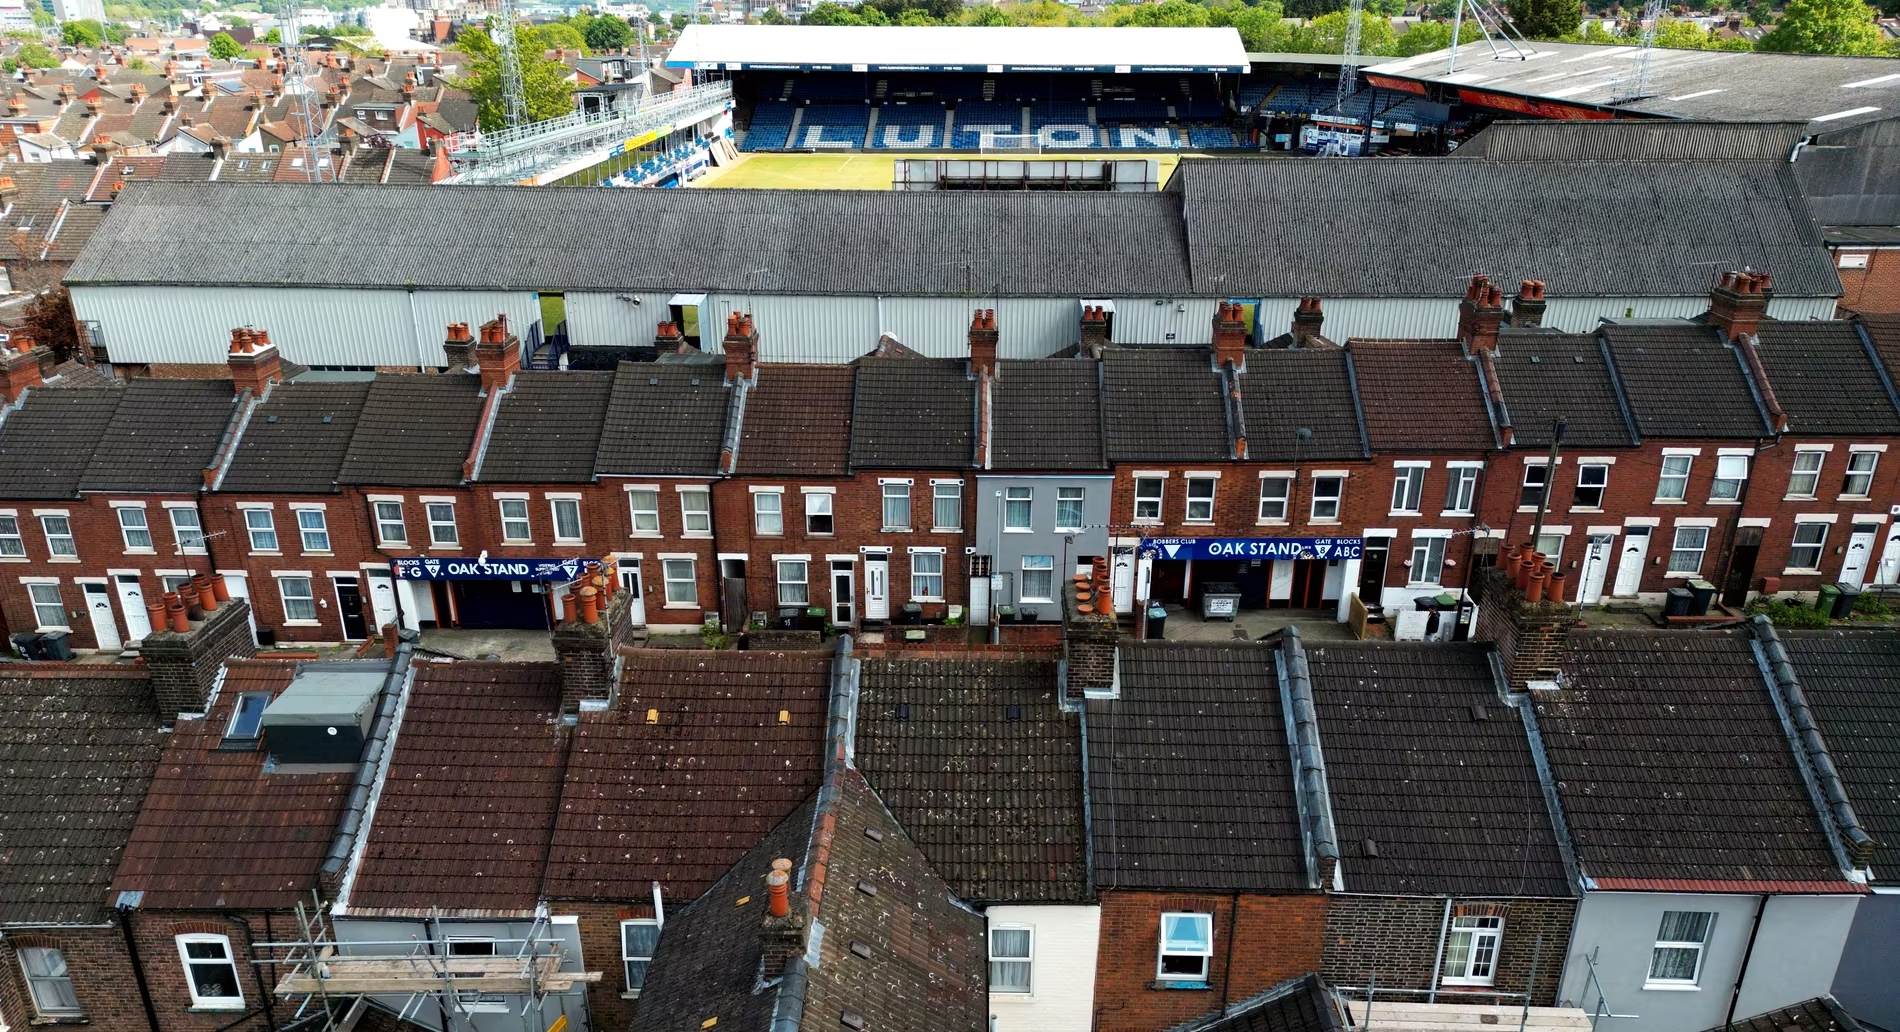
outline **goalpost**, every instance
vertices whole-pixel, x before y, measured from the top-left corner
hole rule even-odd
[[[984,133],[981,138],[979,150],[981,154],[1009,154],[1014,155],[1042,153],[1040,135],[1035,133],[1025,134],[996,134]]]

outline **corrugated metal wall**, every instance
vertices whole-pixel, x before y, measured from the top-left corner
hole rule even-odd
[[[1114,300],[1113,339],[1127,343],[1172,343],[1186,345],[1206,345],[1211,343],[1212,320],[1219,303],[1218,299],[1184,298],[1178,299],[1123,298]],[[1290,301],[1286,306],[1289,317],[1293,306]]]
[[[445,366],[447,361],[441,345],[450,322],[469,322],[472,332],[481,324],[500,314],[507,314],[510,329],[521,337],[525,344],[529,338],[529,327],[542,319],[537,295],[529,292],[426,291],[418,290],[412,296],[418,335],[428,355],[426,365]],[[544,326],[542,332],[543,338],[553,327]]]
[[[578,346],[607,347],[632,347],[652,344],[659,323],[671,317],[667,305],[670,294],[627,291],[619,293],[572,292],[565,295],[565,306],[571,343]]]

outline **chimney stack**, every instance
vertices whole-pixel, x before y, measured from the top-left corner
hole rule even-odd
[[[1320,298],[1308,296],[1300,298],[1293,317],[1291,327],[1292,348],[1301,349],[1309,349],[1319,346],[1324,318]]]
[[[9,117],[18,118],[25,116],[29,106],[24,96],[15,93],[7,102]]]
[[[228,158],[231,146],[231,142],[228,138],[221,135],[215,135],[209,143],[211,152],[216,160],[222,161]]]
[[[1109,324],[1105,310],[1102,306],[1084,306],[1080,326],[1080,336],[1079,357],[1100,359],[1109,342]]]
[[[269,383],[283,381],[278,350],[270,341],[266,332],[245,328],[234,328],[232,332],[232,342],[228,360],[235,393],[242,394],[248,391],[254,396],[261,396]]]
[[[656,351],[661,354],[686,354],[693,350],[680,330],[678,325],[670,321],[663,321],[658,324],[654,342]]]
[[[767,876],[768,902],[767,912],[760,925],[764,979],[773,979],[782,975],[790,960],[806,951],[805,936],[809,915],[805,908],[793,908],[788,897],[788,886],[792,862],[788,859],[775,859]]]
[[[1718,328],[1730,341],[1755,335],[1772,297],[1772,278],[1767,274],[1745,270],[1724,272],[1718,285],[1712,292],[1710,308],[1707,317],[1708,323]]]
[[[41,361],[46,349],[35,347],[35,340],[30,336],[15,332],[10,340],[0,346],[0,372],[0,402],[10,404],[18,400],[25,391],[42,383]]]
[[[475,360],[475,342],[467,323],[453,323],[448,325],[444,348],[447,359],[449,372],[454,373],[478,371]]]
[[[10,206],[17,200],[20,191],[16,182],[11,175],[0,176],[0,210]]]
[[[1213,320],[1213,349],[1216,366],[1229,366],[1237,370],[1244,366],[1247,331],[1243,310],[1240,305],[1222,301]]]
[[[722,343],[726,358],[726,383],[731,384],[742,380],[751,381],[756,375],[759,336],[750,313],[733,312],[729,315],[727,332]]]
[[[1520,327],[1541,325],[1546,313],[1545,284],[1540,280],[1523,280],[1520,285],[1520,293],[1514,298],[1511,325]]]
[[[997,351],[1000,335],[996,325],[994,309],[978,309],[975,313],[969,332],[970,366],[972,374],[994,376],[996,371]]]
[[[1494,352],[1497,346],[1499,332],[1504,316],[1502,291],[1480,273],[1472,277],[1459,308],[1458,338],[1473,352]]]
[[[475,358],[482,380],[482,390],[486,392],[506,386],[520,367],[520,339],[508,331],[505,313],[480,326],[480,339],[475,348]]]

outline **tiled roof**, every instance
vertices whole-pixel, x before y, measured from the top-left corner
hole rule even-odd
[[[176,151],[165,156],[162,164],[155,176],[156,181],[167,182],[208,182],[216,164],[215,159],[208,153],[194,153],[186,151]]]
[[[570,755],[544,890],[554,898],[632,899],[650,895],[652,881],[660,881],[668,898],[695,899],[818,786],[830,680],[830,659],[818,655],[660,650],[627,658],[615,710],[581,713]]]
[[[1325,755],[1329,793],[1348,891],[1371,893],[1530,896],[1571,895],[1524,727],[1514,709],[1499,702],[1486,648],[1475,645],[1384,644],[1308,646],[1306,650]]]
[[[463,468],[482,416],[485,399],[479,394],[481,381],[474,375],[379,374],[371,387],[338,477],[340,482],[396,486],[455,486],[463,480]]]
[[[1566,818],[1585,876],[1600,879],[1694,879],[1707,882],[1842,882],[1745,631],[1572,632],[1565,664],[1568,688],[1537,694],[1537,717]]]
[[[1082,806],[1080,728],[1074,717],[1062,712],[1053,661],[866,659],[860,677],[856,755],[858,763],[907,833],[961,898],[972,901],[1024,903],[1077,901],[1088,897]]]
[[[853,367],[785,364],[761,365],[756,384],[749,389],[736,464],[738,474],[842,475],[848,471],[852,423]]]
[[[594,478],[594,465],[614,380],[614,373],[590,371],[523,371],[516,374],[512,388],[502,398],[479,474],[482,481],[517,482],[590,483]]]
[[[1310,974],[1281,984],[1248,999],[1223,1007],[1222,1013],[1175,1026],[1170,1032],[1337,1032],[1344,1028],[1333,997],[1316,975]]]
[[[1795,664],[1797,675],[1859,819],[1876,844],[1872,865],[1876,884],[1900,884],[1900,635],[1884,632],[1800,631],[1778,631]]]
[[[164,744],[147,676],[142,669],[73,667],[64,669],[7,664],[0,668],[0,924],[101,923],[110,900],[107,888],[117,868]]]
[[[1274,652],[1263,646],[1142,643],[1125,643],[1121,650],[1121,698],[1087,702],[1088,771],[1095,881],[1097,889],[1299,891],[1305,888],[1303,849]]]
[[[1789,322],[1765,319],[1760,325],[1757,351],[1775,394],[1790,423],[1790,432],[1853,435],[1900,435],[1900,415],[1874,361],[1853,323],[1841,321]]]
[[[1489,450],[1497,445],[1478,373],[1456,340],[1354,340],[1348,344],[1357,376],[1357,384],[1370,444],[1376,452],[1423,450]]]
[[[613,375],[610,399],[594,466],[601,474],[710,475],[717,473],[729,401],[721,366],[690,366],[655,363],[622,363]]]
[[[1494,362],[1517,449],[1548,448],[1553,423],[1560,418],[1567,420],[1566,447],[1594,446],[1627,447],[1637,443],[1625,418],[1607,365],[1595,336],[1505,329],[1501,334]]]
[[[55,367],[52,374],[45,379],[44,386],[62,389],[83,388],[117,388],[124,382],[98,365],[89,365],[77,359],[70,358]]]
[[[992,387],[991,467],[1001,470],[1067,470],[1100,469],[1106,466],[1099,378],[1102,370],[1099,362],[1070,359],[999,361],[998,376]]]
[[[113,891],[143,890],[145,909],[281,909],[310,898],[354,777],[353,773],[265,773],[266,751],[220,751],[218,747],[240,693],[282,691],[291,681],[295,666],[282,661],[231,661],[216,704],[203,719],[177,721],[113,884]]]
[[[435,166],[434,157],[426,151],[420,151],[403,147],[391,149],[383,182],[394,185],[408,184],[426,185],[432,182]]]
[[[1883,367],[1891,378],[1900,377],[1900,313],[1859,313],[1857,317],[1865,330]]]
[[[532,910],[538,897],[561,786],[565,741],[559,718],[561,676],[558,664],[546,663],[418,663],[376,807],[376,815],[350,897],[351,908]]]
[[[1320,351],[1255,349],[1246,353],[1246,372],[1239,378],[1249,457],[1258,460],[1294,460],[1358,459],[1368,457],[1360,427],[1347,353],[1341,349]],[[1301,426],[1312,431],[1311,438],[1303,442],[1295,436]]]
[[[1859,1032],[1870,1027],[1861,1023],[1843,1009],[1832,995],[1812,999],[1746,1018],[1738,1018],[1724,1025],[1706,1030],[1706,1032]]]
[[[963,359],[868,357],[856,362],[851,439],[851,462],[855,468],[969,468],[974,460],[975,384]]]
[[[1110,461],[1217,461],[1231,458],[1221,380],[1212,367],[1210,353],[1204,349],[1110,349],[1103,352],[1107,445]]]
[[[1715,328],[1685,320],[1653,323],[1605,323],[1600,330],[1609,348],[1638,429],[1644,437],[1757,439],[1772,433],[1735,350],[1723,344]]]
[[[369,382],[291,382],[274,385],[267,399],[250,415],[229,468],[218,487],[225,492],[328,493],[336,491],[338,474],[370,388]]]
[[[141,378],[129,381],[79,485],[82,490],[196,491],[203,486],[203,470],[211,461],[236,412],[235,397],[231,380],[185,380]]]
[[[76,497],[82,477],[124,391],[118,387],[31,390],[24,405],[0,421],[0,497],[12,499],[47,499]]]

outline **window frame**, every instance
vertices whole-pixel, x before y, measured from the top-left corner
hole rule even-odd
[[[1825,470],[1825,461],[1829,452],[1819,448],[1805,448],[1796,446],[1790,468],[1789,483],[1785,497],[1791,499],[1812,499],[1817,497],[1820,482]],[[1802,469],[1803,460],[1813,459],[1813,469]],[[1798,489],[1797,479],[1806,479],[1807,490]]]
[[[553,541],[557,544],[583,544],[585,540],[583,516],[580,496],[548,496],[552,526]],[[564,534],[562,527],[562,513],[564,507],[569,507],[572,512],[573,534]]]
[[[1290,507],[1294,478],[1293,474],[1263,474],[1260,478],[1260,487],[1257,499],[1257,524],[1287,524],[1290,520]],[[1280,492],[1277,498],[1270,496],[1268,490],[1268,484],[1279,484]],[[1270,503],[1277,503],[1278,515],[1268,515],[1268,507]]]
[[[72,630],[63,595],[63,584],[50,580],[27,582],[29,603],[33,611],[37,632],[68,631]],[[42,607],[56,606],[59,620],[56,624],[46,622],[43,617]],[[54,597],[51,601],[38,597],[42,589],[51,589]]]
[[[711,537],[713,532],[710,489],[689,488],[678,491],[681,510],[683,537]],[[689,506],[689,499],[696,503]]]
[[[1158,931],[1156,980],[1162,982],[1197,982],[1204,983],[1209,982],[1214,945],[1213,915],[1209,913],[1182,911],[1163,911],[1160,916]],[[1169,951],[1166,930],[1170,918],[1185,918],[1206,926],[1205,940],[1207,945],[1205,952]],[[1169,972],[1165,969],[1166,959],[1170,957],[1200,957],[1201,968],[1199,973]]]
[[[1190,475],[1185,478],[1184,512],[1183,523],[1207,526],[1215,522],[1219,479],[1213,476],[1199,475]],[[1197,514],[1197,508],[1205,506],[1203,514]]]
[[[628,948],[627,932],[630,926],[650,927],[654,929],[655,940],[652,948],[657,949],[658,937],[661,930],[661,924],[657,919],[644,918],[640,919],[625,919],[619,922],[624,995],[628,997],[638,997],[643,990],[645,977],[653,958],[652,953],[642,956],[629,953]],[[631,965],[639,963],[649,966],[642,970],[639,986],[634,984]]]
[[[292,509],[298,530],[302,554],[322,554],[327,555],[332,553],[332,544],[327,526],[327,514],[324,509],[309,507]],[[306,526],[306,516],[314,516],[317,526]],[[313,547],[312,541],[314,535],[320,543],[319,547]]]
[[[202,555],[206,553],[206,547],[201,513],[195,505],[176,505],[167,507],[168,519],[172,528],[175,544],[181,554]],[[191,522],[190,526],[180,525],[180,514],[187,514]],[[193,536],[197,539],[195,544],[188,539]]]
[[[674,557],[660,559],[664,593],[663,598],[665,607],[683,607],[698,608],[696,562],[693,557]],[[674,598],[674,588],[676,584],[685,584],[687,597],[678,599]],[[674,564],[684,564],[686,572],[684,577],[674,577]]]
[[[805,515],[805,531],[808,536],[835,536],[836,529],[835,514],[835,495],[828,491],[801,491]],[[823,519],[823,530],[817,521]]]
[[[1794,530],[1790,540],[1788,565],[1783,573],[1790,574],[1808,573],[1815,574],[1821,573],[1821,564],[1824,560],[1826,544],[1832,521],[1796,519],[1794,523]],[[1819,528],[1819,540],[1804,543],[1801,539],[1803,530],[1809,528]],[[1812,549],[1812,564],[1798,562],[1797,558],[1803,551]]]
[[[1076,533],[1082,531],[1086,524],[1086,505],[1087,491],[1085,487],[1077,486],[1058,486],[1056,490],[1055,531],[1059,533]],[[1065,506],[1070,509],[1072,519],[1064,519]]]
[[[806,607],[810,606],[809,568],[809,560],[791,559],[774,559],[777,604],[779,608]],[[788,600],[786,596],[787,585],[796,585],[799,593],[802,597],[796,600]],[[787,580],[786,569],[792,566],[798,567],[800,575],[797,580]]]
[[[881,531],[886,532],[909,532],[913,525],[911,490],[913,485],[905,481],[887,481],[880,482],[880,509]],[[901,501],[903,521],[899,523],[892,519],[892,505]]]
[[[1673,529],[1669,558],[1666,564],[1665,577],[1701,577],[1700,568],[1706,557],[1711,527],[1698,524],[1677,524]],[[1681,547],[1682,536],[1685,531],[1697,531],[1701,533],[1701,544],[1694,548],[1688,549]],[[1680,568],[1676,561],[1677,553],[1695,552],[1696,560],[1694,568]]]
[[[272,692],[239,692],[221,738],[226,741],[236,740],[254,742],[262,737],[261,724],[264,709],[272,699]],[[255,721],[251,722],[248,733],[241,732],[240,721],[244,718],[246,700],[261,699],[263,704],[256,710]]]
[[[945,600],[945,581],[944,562],[945,552],[933,549],[919,549],[911,551],[911,596],[913,600],[934,602]],[[919,562],[927,559],[935,561],[937,569],[934,573],[919,569]],[[920,584],[927,586],[934,580],[936,589],[935,593],[920,590]]]
[[[1020,533],[1024,534],[1033,532],[1034,490],[1032,486],[1005,486],[1003,504],[1002,527],[1003,533]],[[1020,524],[1016,520],[1016,513],[1019,505],[1022,518]]]
[[[1598,512],[1602,511],[1604,501],[1607,496],[1607,490],[1610,467],[1607,463],[1578,463],[1575,490],[1571,509],[1576,510]],[[1586,475],[1592,471],[1599,478],[1599,482],[1594,484],[1585,484]],[[1595,501],[1586,505],[1584,494],[1589,491],[1595,491]]]
[[[1695,456],[1691,454],[1664,454],[1659,468],[1658,482],[1654,501],[1665,503],[1686,503],[1689,483],[1693,472]],[[1671,468],[1679,463],[1680,467],[1679,473]]]
[[[1861,499],[1870,498],[1880,456],[1880,450],[1871,448],[1850,448],[1848,454],[1848,464],[1843,476],[1841,498]],[[1861,492],[1851,490],[1853,482],[1858,477],[1866,477],[1866,490]],[[1864,456],[1870,460],[1867,469],[1858,471],[1854,469],[1855,462]]]
[[[628,502],[630,523],[630,536],[641,537],[658,537],[662,535],[660,515],[660,492],[658,487],[643,487],[626,488],[625,494]],[[649,506],[639,504],[643,497],[651,502]],[[651,525],[643,525],[643,520],[649,520]]]
[[[1131,522],[1137,524],[1158,524],[1163,522],[1166,477],[1136,476],[1133,478],[1133,506]],[[1144,505],[1152,505],[1152,515],[1143,515]],[[1152,485],[1152,494],[1144,489]]]
[[[1468,986],[1491,986],[1495,984],[1497,967],[1500,960],[1504,917],[1495,915],[1456,915],[1447,929],[1446,955],[1445,959],[1447,968],[1453,959],[1452,939],[1462,933],[1467,934],[1471,942],[1465,947],[1463,973],[1454,976],[1441,969],[1439,985]],[[1480,955],[1481,943],[1489,939],[1489,953],[1486,959],[1488,969],[1482,974],[1471,974],[1473,963]],[[1457,927],[1460,921],[1487,922],[1491,924],[1475,924],[1466,928]]]
[[[1534,512],[1544,505],[1550,486],[1549,465],[1546,460],[1540,459],[1535,461],[1528,461],[1523,464],[1523,473],[1520,479],[1520,489],[1517,508],[1520,512]],[[1537,473],[1537,483],[1532,483],[1533,473]]]
[[[1019,602],[1050,604],[1055,602],[1054,593],[1056,589],[1055,574],[1055,557],[1051,555],[1032,555],[1026,554],[1021,556],[1019,572]],[[1048,575],[1047,593],[1042,594],[1031,594],[1030,585],[1030,577],[1031,573]],[[1046,565],[1031,566],[1031,560],[1046,561]]]
[[[424,501],[425,518],[429,527],[429,539],[430,547],[460,547],[459,532],[455,512],[456,504],[452,501]],[[446,509],[448,514],[446,521],[438,518],[437,509]],[[446,541],[439,532],[444,526],[448,529]]]
[[[37,1018],[49,1021],[84,1017],[84,1010],[77,1000],[76,990],[62,948],[46,946],[20,946],[16,951],[26,990],[26,995]],[[41,1000],[39,986],[43,984],[53,985],[64,983],[66,995],[74,1001],[72,1006],[50,1006]],[[47,955],[57,958],[60,975],[35,974],[28,962],[28,954]]]
[[[1716,504],[1739,504],[1750,473],[1749,455],[1744,454],[1717,454],[1715,474],[1711,484],[1709,502]],[[1724,465],[1732,467],[1738,463],[1742,466],[1740,476],[1724,475]]]
[[[1422,515],[1423,492],[1427,469],[1423,466],[1407,465],[1394,468],[1393,490],[1390,515]]]
[[[282,605],[286,624],[313,625],[320,623],[315,592],[315,578],[300,574],[280,574],[273,577],[276,582],[281,605]],[[286,583],[293,581],[302,582],[309,594],[303,596],[292,596],[286,592]],[[293,601],[308,603],[310,616],[292,616]]]
[[[126,554],[157,554],[147,511],[143,506],[129,505],[118,505],[113,507],[120,528]],[[135,544],[133,538],[134,533],[143,535],[144,544]],[[136,516],[137,527],[128,523],[128,516]]]
[[[528,544],[533,542],[529,501],[526,497],[505,497],[496,499],[502,536],[503,544]],[[519,537],[511,532],[511,525],[519,525],[522,531]],[[518,508],[518,515],[510,516],[509,511],[512,506]]]
[[[754,520],[753,525],[754,533],[759,536],[784,537],[784,491],[776,490],[760,490],[752,492]],[[768,516],[775,529],[767,529]],[[771,507],[767,508],[764,504],[767,498],[771,500]]]
[[[1309,521],[1315,523],[1339,523],[1343,501],[1344,485],[1347,479],[1343,476],[1330,475],[1313,477],[1312,499],[1309,509]],[[1320,511],[1322,503],[1330,503],[1331,510],[1329,515],[1321,516]],[[1329,482],[1333,485],[1332,494],[1323,493],[1321,486]]]
[[[1035,936],[1033,926],[1020,924],[990,925],[986,930],[986,954],[989,966],[991,992],[1015,996],[1033,996],[1035,988],[1034,982]],[[1026,950],[1023,956],[997,955],[995,933],[1000,931],[1025,933],[1028,937]],[[998,988],[994,975],[995,965],[1000,964],[1021,965],[1025,972],[1021,988]]]
[[[0,528],[11,525],[11,531],[0,529],[0,557],[8,559],[23,559],[27,557],[23,534],[20,529],[17,513],[0,513]]]
[[[401,499],[377,499],[371,501],[373,518],[376,528],[379,546],[408,548],[405,507]],[[384,510],[386,506],[394,508],[394,519],[389,518]],[[393,537],[388,533],[393,526],[399,536]]]
[[[959,532],[962,528],[962,483],[954,481],[933,481],[932,486],[933,514],[933,530],[940,532]],[[945,513],[945,503],[949,503],[949,512],[953,518],[951,522],[944,522],[942,518]]]
[[[1442,585],[1442,575],[1449,542],[1448,535],[1413,535],[1409,565],[1407,569],[1408,587],[1418,587],[1432,585]],[[1427,568],[1433,574],[1429,578],[1421,575]]]
[[[242,509],[247,536],[252,554],[281,554],[281,540],[275,528],[273,509],[261,507],[247,507]],[[255,526],[254,517],[263,516],[264,526]],[[267,544],[260,544],[260,535],[267,536]]]
[[[1478,480],[1483,467],[1475,465],[1453,465],[1448,468],[1448,481],[1445,505],[1440,515],[1473,515],[1475,506]]]
[[[1701,971],[1706,955],[1708,940],[1717,916],[1713,911],[1669,911],[1665,910],[1661,919],[1652,948],[1650,964],[1647,969],[1644,984],[1644,988],[1698,988]],[[1656,973],[1658,954],[1664,950],[1694,950],[1695,962],[1693,971],[1689,979],[1658,977]],[[1700,940],[1665,940],[1660,937],[1671,913],[1702,914],[1708,919],[1703,923]]]
[[[47,546],[49,561],[74,560],[78,558],[77,546],[69,514],[64,512],[37,514]],[[64,525],[64,531],[56,534],[52,528],[52,521],[58,521]],[[63,552],[58,541],[65,541]]]
[[[243,1011],[246,1007],[243,984],[230,937],[226,935],[205,933],[186,933],[174,936],[175,941],[186,977],[186,985],[194,1011]],[[222,946],[225,955],[222,962],[230,969],[233,985],[237,991],[236,997],[201,997],[193,971],[194,958],[189,955],[188,944],[217,944]],[[201,964],[212,964],[220,961],[201,958],[194,962]]]

